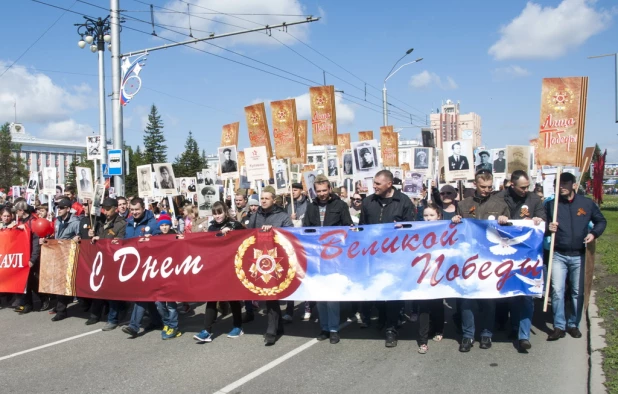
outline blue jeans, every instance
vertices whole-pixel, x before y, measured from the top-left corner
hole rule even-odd
[[[530,337],[531,323],[534,311],[534,302],[532,297],[528,296],[518,296],[509,298],[509,303],[511,314],[511,326],[512,330],[517,331],[519,340],[529,340]]]
[[[339,328],[340,314],[340,301],[326,301],[324,302],[317,302],[317,307],[319,315],[319,320],[322,331],[338,332]]]
[[[109,309],[107,322],[111,324],[116,324],[116,326],[119,322],[118,318],[122,303],[121,301],[116,301],[110,300],[109,303]]]
[[[461,306],[461,313],[463,337],[465,338],[474,339],[475,335],[475,326],[474,315],[472,311],[472,308],[475,303],[479,306],[481,329],[482,327],[481,336],[486,336],[491,338],[494,325],[495,315],[495,299],[462,299]]]
[[[159,314],[163,321],[164,326],[173,329],[178,329],[178,319],[177,302],[155,302]]]
[[[564,331],[568,327],[578,327],[581,320],[583,307],[584,295],[585,263],[585,255],[577,256],[566,256],[556,252],[554,255],[551,280],[552,292],[551,296],[554,319],[554,328],[558,328]],[[568,278],[570,286],[572,307],[567,320],[565,316],[565,283]]]
[[[156,326],[162,326],[163,324],[160,316],[156,306],[154,302],[136,302],[131,316],[131,320],[129,326],[130,327],[137,332],[139,332],[141,322],[145,313],[146,308],[148,308],[151,322],[153,324]]]

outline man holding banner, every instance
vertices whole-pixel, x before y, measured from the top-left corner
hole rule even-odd
[[[573,174],[564,172],[560,176],[560,186],[558,202],[558,214],[555,219],[553,215],[555,200],[550,201],[546,207],[548,215],[548,231],[556,233],[555,246],[551,277],[552,292],[551,297],[554,322],[554,331],[548,335],[548,340],[553,341],[565,337],[565,330],[574,338],[580,338],[582,335],[578,327],[581,320],[584,303],[584,293],[585,265],[586,245],[601,236],[606,227],[606,220],[597,205],[590,199],[576,194],[574,188],[577,179]],[[566,279],[570,285],[572,308],[568,320],[565,315],[564,298]],[[593,225],[592,230],[588,231],[588,225],[591,221]]]
[[[365,198],[362,204],[359,225],[414,221],[415,216],[415,211],[414,206],[409,197],[393,187],[393,174],[387,170],[381,170],[376,174],[373,182],[374,194]],[[398,322],[400,312],[403,307],[403,301],[387,301],[380,305],[379,309],[384,308],[386,319],[385,324],[386,332],[385,347],[397,347],[397,335],[396,326]],[[363,312],[363,321],[369,322],[370,318],[369,312],[367,309],[368,304],[365,304]]]
[[[340,199],[336,194],[332,193],[331,184],[326,176],[321,175],[316,178],[314,185],[317,196],[313,203],[309,204],[303,220],[303,227],[349,226],[353,224],[347,204]],[[317,303],[321,332],[317,338],[320,341],[330,338],[330,343],[335,344],[340,341],[339,334],[340,305],[339,301],[323,301]]]

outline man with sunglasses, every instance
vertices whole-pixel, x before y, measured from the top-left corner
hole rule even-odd
[[[457,214],[451,219],[453,223],[461,223],[462,219],[496,220],[502,225],[508,223],[510,214],[509,209],[503,198],[493,195],[493,176],[491,172],[486,170],[481,170],[475,174],[476,191],[473,196],[467,197],[457,205]],[[472,309],[474,304],[478,304],[480,316],[479,320],[482,325],[480,349],[489,349],[492,345],[492,334],[495,316],[495,299],[468,299],[461,300],[461,313],[463,338],[459,348],[459,352],[469,352],[474,343],[475,327],[475,321]]]

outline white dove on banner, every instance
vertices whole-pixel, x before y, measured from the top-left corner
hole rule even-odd
[[[489,247],[489,249],[493,254],[498,255],[508,255],[516,253],[518,251],[513,246],[521,243],[527,240],[531,235],[531,231],[525,234],[518,237],[513,238],[503,237],[499,234],[498,230],[494,227],[488,227],[486,231],[486,236],[488,241],[497,245]]]
[[[525,284],[530,285],[529,290],[534,293],[541,294],[543,293],[543,276],[539,279],[535,279],[529,278],[519,274],[515,273],[515,276],[520,280],[525,283]]]
[[[122,106],[126,106],[130,101],[139,91],[141,87],[141,79],[139,76],[140,71],[145,65],[147,53],[138,57],[132,62],[129,56],[122,59],[122,76],[120,94],[121,92],[120,102]]]

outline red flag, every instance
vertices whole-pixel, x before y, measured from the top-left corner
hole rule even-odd
[[[15,293],[24,293],[29,272],[29,268],[31,237],[29,228],[26,225],[24,230],[14,228],[10,229],[0,230],[0,292]]]

